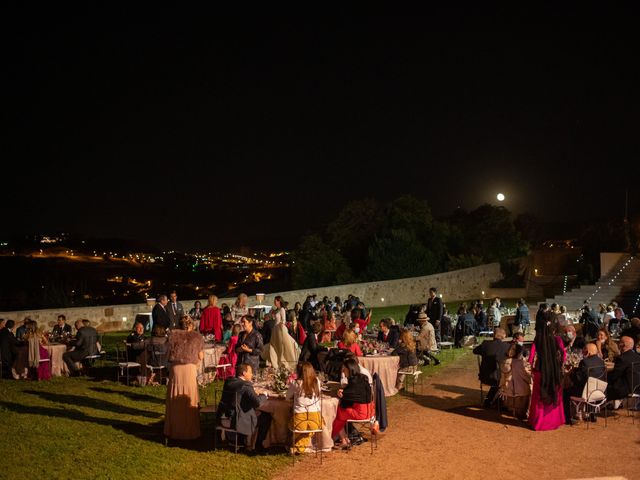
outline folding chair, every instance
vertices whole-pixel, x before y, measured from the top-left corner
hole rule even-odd
[[[606,394],[607,383],[606,378],[606,369],[599,379],[590,375],[596,370],[600,370],[602,367],[593,367],[588,370],[589,377],[584,386],[582,396],[578,397],[572,396],[570,400],[576,411],[576,414],[581,413],[583,418],[588,414],[598,414],[607,401]],[[607,409],[604,407],[605,417],[605,428],[607,425]],[[588,430],[590,421],[586,421]]]
[[[416,367],[418,366],[409,366],[398,371],[398,375],[404,375],[403,380],[404,387],[405,391],[408,391],[409,381],[411,378],[412,392],[415,396],[415,386],[418,382],[419,378],[422,373],[423,372]]]
[[[348,419],[346,426],[348,430],[349,425],[353,425],[355,429],[355,425],[368,425],[369,427],[371,437],[370,441],[371,447],[371,455],[374,451],[374,443],[377,450],[377,442],[378,424],[376,416],[375,389],[374,385],[372,385],[372,401],[368,407],[368,413],[367,418],[359,420],[352,419]]]
[[[140,368],[142,364],[135,362],[129,361],[128,356],[128,351],[127,346],[130,346],[124,342],[122,346],[116,344],[116,350],[118,366],[117,373],[117,381],[120,382],[120,377],[125,375],[126,370],[126,384],[129,385],[129,370],[132,368]]]
[[[295,446],[296,434],[301,435],[310,434],[317,439],[319,433],[321,435],[323,431],[322,427],[324,423],[322,416],[322,391],[319,399],[320,407],[320,421],[319,428],[315,429],[298,429],[295,420],[295,402],[292,402],[291,422],[289,426],[289,430],[291,433],[291,446],[290,453],[293,459],[293,463],[295,464]],[[316,441],[315,452],[316,459],[318,456],[318,450],[320,450],[320,463],[322,466],[323,458],[323,448],[319,446],[319,442]]]

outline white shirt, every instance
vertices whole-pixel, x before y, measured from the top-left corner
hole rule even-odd
[[[320,412],[320,398],[314,394],[311,398],[307,397],[302,390],[302,380],[295,380],[288,385],[288,389],[285,397],[289,400],[294,399],[294,413]],[[317,380],[319,392],[320,390],[320,382]]]

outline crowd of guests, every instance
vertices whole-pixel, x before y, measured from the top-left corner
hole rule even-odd
[[[640,384],[640,318],[634,318],[628,321],[617,318],[614,324],[625,325],[617,342],[613,340],[610,330],[615,315],[608,318],[595,316],[588,305],[583,306],[578,333],[575,325],[564,321],[564,314],[560,309],[541,304],[535,318],[535,337],[529,351],[524,345],[524,335],[521,329],[514,333],[511,343],[505,343],[506,331],[498,326],[491,341],[486,341],[474,348],[474,352],[482,357],[479,374],[481,383],[491,386],[484,404],[488,407],[500,400],[519,418],[526,419],[533,430],[552,430],[562,425],[575,423],[578,419],[577,412],[572,410],[572,398],[583,398],[585,387],[590,377],[606,382],[607,408],[619,408],[635,386]],[[595,415],[591,414],[588,419],[595,422]]]
[[[90,320],[80,319],[75,322],[76,335],[72,336],[72,327],[67,323],[65,315],[59,315],[51,333],[47,334],[43,326],[38,326],[37,322],[27,317],[18,327],[13,320],[0,319],[0,356],[2,363],[2,378],[45,380],[51,379],[51,369],[48,346],[50,342],[64,342],[69,349],[62,357],[68,369],[70,376],[80,375],[83,361],[88,357],[99,353],[98,335],[96,330],[91,325]]]

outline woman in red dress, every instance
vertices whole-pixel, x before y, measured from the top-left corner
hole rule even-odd
[[[343,340],[338,343],[338,347],[341,349],[346,349],[352,352],[357,356],[363,356],[363,353],[357,342],[357,335],[353,329],[349,329],[345,331],[343,336]]]
[[[202,315],[200,321],[200,332],[204,335],[213,334],[217,342],[222,342],[222,318],[220,309],[217,305],[218,298],[215,294],[208,297],[208,304],[202,312]]]

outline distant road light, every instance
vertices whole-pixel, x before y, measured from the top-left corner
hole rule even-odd
[[[504,194],[500,193],[498,193],[496,197],[498,201],[503,202],[505,198]]]

